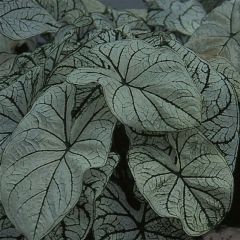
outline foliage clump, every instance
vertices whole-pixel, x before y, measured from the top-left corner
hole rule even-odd
[[[240,63],[240,17],[239,12],[240,0],[221,1],[171,0],[146,0],[146,9],[115,10],[94,0],[28,0],[2,0],[0,4],[0,33],[13,40],[45,39],[45,43],[33,51],[19,54],[0,53],[0,168],[1,172],[0,239],[56,240],[63,239],[81,240],[88,239],[102,240],[109,239],[130,240],[134,239],[189,240],[204,234],[220,224],[230,209],[233,196],[233,171],[236,163],[239,141],[239,114],[240,78],[238,70]]]

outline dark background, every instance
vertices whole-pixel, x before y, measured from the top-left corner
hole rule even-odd
[[[139,0],[99,0],[106,5],[110,5],[115,8],[121,9],[132,8],[144,8],[145,5],[144,5],[143,1]]]

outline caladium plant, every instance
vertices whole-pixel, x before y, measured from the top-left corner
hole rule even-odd
[[[119,11],[94,0],[61,0],[57,1],[41,0],[2,0],[0,4],[0,33],[13,40],[23,40],[40,36],[47,42],[31,52],[15,53],[0,53],[0,199],[0,239],[56,240],[63,239],[76,240],[93,239],[97,240],[114,239],[131,240],[136,239],[187,240],[196,239],[221,223],[230,209],[233,197],[233,172],[236,164],[239,142],[239,113],[240,79],[238,68],[240,60],[238,35],[240,31],[238,10],[239,0],[215,2],[209,5],[204,1],[191,0],[181,1],[146,0],[146,9],[129,9]]]

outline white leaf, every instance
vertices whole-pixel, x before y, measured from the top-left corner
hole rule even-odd
[[[5,0],[0,2],[0,32],[11,39],[18,40],[29,38],[36,35],[46,32],[56,32],[59,26],[52,16],[43,8],[35,2],[30,0],[29,1],[23,0]]]
[[[202,122],[200,129],[207,138],[220,149],[222,153],[228,162],[229,166],[234,170],[235,162],[237,157],[239,140],[239,111],[238,100],[234,91],[231,85],[222,74],[220,74],[215,70],[205,61],[200,58],[192,51],[173,40],[168,40],[166,39],[171,47],[177,52],[178,52],[184,61],[187,68],[203,97]]]
[[[233,178],[232,174],[220,152],[201,134],[194,130],[190,130],[181,133],[168,135],[169,141],[172,149],[166,151],[165,142],[162,137],[148,137],[149,140],[136,143],[132,139],[132,146],[129,152],[129,165],[139,190],[142,193],[156,213],[163,217],[174,217],[180,219],[187,234],[194,236],[202,235],[211,229],[220,222],[228,211],[231,205],[233,190]]]
[[[66,214],[72,209],[79,199],[82,189],[82,179],[85,172],[91,168],[103,167],[106,162],[110,148],[112,132],[116,121],[106,106],[103,98],[100,93],[93,90],[92,94],[87,96],[83,95],[78,96],[81,104],[78,110],[79,114],[73,119],[71,113],[74,109],[76,88],[72,86],[64,84],[51,88],[42,95],[35,103],[31,110],[20,123],[14,132],[9,143],[4,152],[2,159],[2,169],[3,174],[1,184],[2,201],[7,214],[14,225],[24,233],[29,239],[38,240],[44,236],[63,219]]]
[[[102,167],[98,169],[92,169],[87,171],[84,176],[83,187],[83,191],[79,201],[76,205],[70,212],[62,221],[44,240],[55,240],[64,239],[81,240],[85,238],[89,232],[92,227],[93,222],[95,218],[95,201],[103,191],[115,167],[118,162],[118,155],[111,153],[106,164]]]
[[[74,84],[82,85],[91,82],[97,82],[102,85],[105,97],[108,105],[112,112],[121,122],[137,129],[141,129],[149,131],[173,131],[190,128],[199,125],[201,120],[201,96],[185,68],[181,59],[169,48],[165,47],[157,49],[148,44],[143,41],[137,40],[125,40],[99,45],[93,49],[93,53],[101,58],[107,69],[93,68],[81,68],[74,71],[69,75],[67,81]]]

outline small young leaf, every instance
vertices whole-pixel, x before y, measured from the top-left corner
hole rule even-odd
[[[165,147],[165,143],[161,137],[148,137],[151,143],[145,142],[135,144],[133,140],[129,153],[129,165],[139,190],[158,214],[164,217],[174,217],[180,219],[187,234],[194,236],[202,235],[211,229],[221,221],[230,208],[233,190],[233,178],[232,174],[220,152],[201,134],[196,130],[191,130],[167,135],[172,148],[171,152],[164,151]]]
[[[105,165],[110,148],[112,134],[116,120],[109,111],[104,101],[99,92],[81,99],[81,105],[79,109],[80,114],[73,120],[71,112],[74,109],[76,88],[72,86],[63,84],[58,86],[52,87],[43,94],[35,103],[31,110],[21,122],[15,130],[10,142],[4,152],[2,159],[2,170],[3,174],[1,184],[2,202],[8,216],[15,226],[19,229],[29,238],[34,240],[38,240],[45,236],[52,228],[56,226],[73,207],[79,199],[82,188],[82,179],[84,174],[88,169],[101,167]]]
[[[131,9],[123,11],[118,11],[113,9],[111,13],[113,18],[113,20],[116,26],[119,27],[126,25],[128,26],[133,33],[149,32],[150,30],[149,26],[148,26],[146,21],[147,17],[147,9]]]
[[[93,20],[93,24],[97,31],[107,30],[114,29],[114,25],[112,21],[109,19],[108,15],[100,13],[96,12],[98,13],[91,13],[91,17]]]
[[[137,40],[125,40],[99,45],[91,51],[100,58],[111,69],[84,68],[73,71],[68,77],[67,81],[74,84],[82,85],[91,82],[97,82],[102,85],[106,101],[112,112],[121,122],[137,129],[141,129],[149,131],[173,131],[190,128],[200,124],[201,118],[201,96],[185,68],[180,58],[169,48],[165,47],[157,49],[148,44],[143,41]]]
[[[84,16],[84,13],[79,10],[75,9],[74,9],[70,11],[64,16],[64,21],[65,21],[69,24],[71,24],[77,27],[82,27],[90,25],[92,23],[92,19],[90,17],[86,16]]]
[[[27,0],[5,0],[0,2],[0,32],[4,35],[12,39],[17,40],[25,39],[46,32],[56,32],[59,26],[59,25],[49,13],[36,2],[31,0],[25,1]]]

